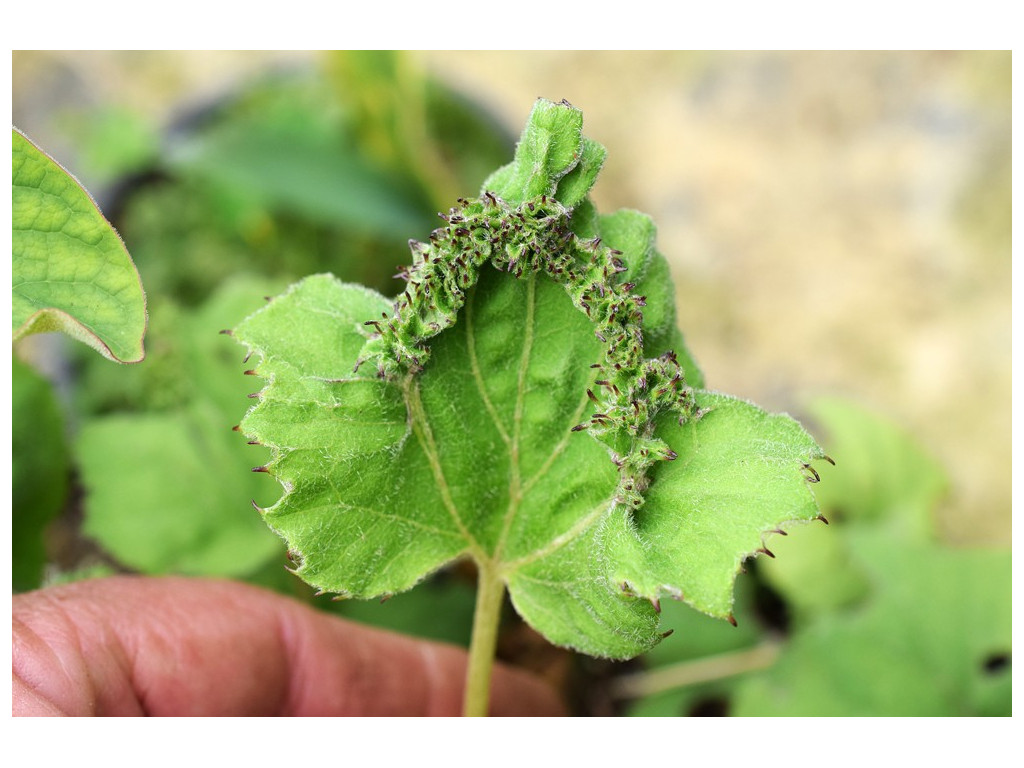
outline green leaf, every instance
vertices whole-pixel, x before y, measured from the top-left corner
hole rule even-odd
[[[513,162],[497,171],[484,182],[483,189],[492,192],[513,205],[542,195],[557,196],[564,206],[570,208],[583,199],[594,182],[605,157],[605,149],[595,142],[585,142],[582,133],[583,117],[581,111],[564,102],[558,104],[541,99],[537,101],[518,144]],[[586,151],[587,161],[579,173],[568,175],[578,164]],[[559,182],[564,176],[566,185],[564,200]]]
[[[258,361],[255,371],[269,382],[240,426],[247,435],[273,450],[267,468],[287,490],[264,518],[289,544],[298,575],[320,590],[370,598],[405,590],[453,559],[467,555],[486,573],[498,575],[522,617],[551,641],[597,655],[624,659],[648,649],[660,639],[657,608],[660,595],[677,597],[712,615],[730,617],[733,581],[742,561],[763,546],[764,536],[787,520],[817,517],[804,466],[822,453],[797,423],[732,398],[692,389],[676,351],[661,349],[650,358],[647,337],[680,340],[672,330],[672,292],[651,279],[651,302],[635,291],[658,269],[651,224],[643,215],[625,213],[587,225],[607,228],[621,249],[578,235],[565,202],[590,211],[583,195],[594,177],[570,175],[586,153],[579,111],[564,103],[537,102],[512,163],[491,179],[481,200],[460,201],[426,245],[413,242],[407,289],[394,301],[323,274],[308,278],[241,323],[234,333]]]
[[[624,518],[615,545],[632,551],[631,567],[620,567],[615,578],[644,596],[680,590],[682,599],[710,615],[728,617],[732,609],[732,581],[722,576],[739,572],[743,559],[765,546],[767,536],[785,520],[811,521],[819,515],[817,506],[808,489],[802,466],[823,454],[799,424],[785,415],[769,414],[747,402],[712,393],[700,393],[697,402],[706,415],[681,427],[672,419],[663,419],[658,430],[680,459],[656,465],[644,508],[639,509],[634,522]],[[657,548],[649,546],[651,541],[660,542]]]
[[[342,142],[334,132],[325,130],[315,131],[305,124],[253,121],[229,123],[210,130],[179,147],[171,158],[172,167],[180,171],[186,171],[210,184],[236,191],[267,206],[304,216],[314,221],[351,227],[358,232],[394,237],[396,233],[422,226],[426,219],[419,201],[411,197],[401,178],[387,175],[367,162],[354,144]]]
[[[12,549],[12,586],[15,591],[30,590],[40,585],[46,560],[46,553],[43,535],[46,526],[57,514],[65,503],[69,487],[69,463],[64,431],[64,419],[50,383],[15,356],[12,362],[12,517],[11,521]]]
[[[857,560],[869,571],[879,593],[861,610],[825,615],[793,638],[774,668],[747,681],[738,689],[734,714],[742,716],[943,716],[1010,715],[1011,702],[1011,560],[1009,552],[957,550],[892,541],[886,533],[857,533]]]
[[[824,468],[819,501],[828,516],[834,511],[838,517],[859,523],[883,523],[894,535],[924,541],[934,537],[936,506],[948,490],[948,479],[941,465],[909,434],[875,412],[849,401],[838,398],[818,398],[808,410],[828,436],[829,453],[836,460],[839,470]]]
[[[774,539],[770,547],[777,558],[761,562],[759,572],[769,585],[785,599],[793,612],[796,623],[804,623],[824,611],[835,610],[855,603],[869,594],[870,586],[865,575],[850,554],[842,522],[829,527],[805,526],[790,530],[787,538]],[[823,483],[829,482],[834,472],[826,476],[822,471]]]
[[[13,339],[33,333],[61,331],[99,351],[103,356],[118,362],[139,362],[144,356],[142,341],[146,326],[145,298],[139,276],[122,241],[78,182],[17,130],[12,131],[12,213]]]
[[[155,327],[168,335],[153,337],[154,354],[145,366],[123,373],[144,376],[146,368],[171,369],[179,381],[175,399],[164,407],[145,412],[111,414],[86,420],[77,438],[76,451],[86,495],[84,531],[124,564],[143,573],[182,573],[246,577],[280,553],[280,546],[251,507],[250,500],[263,501],[274,498],[276,489],[266,477],[246,471],[265,460],[265,451],[245,445],[231,429],[236,418],[232,406],[253,389],[252,380],[237,376],[238,348],[217,332],[254,309],[267,289],[265,282],[242,277],[223,287],[204,307],[191,314],[167,305],[158,305]]]
[[[885,530],[893,539],[911,543],[931,541],[934,530],[934,512],[949,483],[941,467],[915,439],[878,414],[849,401],[837,398],[819,398],[811,404],[810,411],[827,436],[830,455],[836,458],[837,467],[825,465],[820,468],[821,483],[817,499],[834,525],[827,531],[816,527],[794,531],[793,535],[772,545],[777,558],[764,563],[760,574],[793,606],[800,622],[813,617],[818,611],[838,609],[863,598],[870,590],[866,576],[853,557],[846,537],[847,530],[869,528]]]

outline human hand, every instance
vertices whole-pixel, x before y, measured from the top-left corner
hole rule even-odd
[[[279,595],[241,583],[202,579],[122,576],[47,588],[12,598],[13,715],[207,715],[374,716],[459,715],[467,660],[465,650],[439,643],[415,639],[345,621]],[[497,666],[492,681],[491,715],[556,715],[565,713],[554,691],[527,672]]]

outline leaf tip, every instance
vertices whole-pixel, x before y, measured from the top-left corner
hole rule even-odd
[[[815,519],[819,520],[825,524],[825,525],[829,525],[829,522],[825,516],[821,514],[819,514]]]
[[[734,627],[738,627],[738,623],[732,612],[725,617],[728,622]]]

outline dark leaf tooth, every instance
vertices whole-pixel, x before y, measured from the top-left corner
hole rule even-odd
[[[256,370],[254,369],[248,369],[243,372],[243,375],[247,375],[251,376],[254,375],[258,375]]]
[[[251,399],[256,399],[260,397],[261,393],[262,392],[254,392],[256,393],[251,393],[246,396]]]
[[[733,627],[737,627],[739,625],[738,624],[734,616],[730,613],[726,618],[726,619]]]
[[[251,499],[251,504],[253,508],[257,511],[261,513],[264,511],[255,501],[254,499]]]
[[[821,458],[828,462],[832,465],[835,466],[836,462],[829,456],[824,454]]]
[[[756,549],[755,552],[764,554],[773,559],[776,557],[771,551],[764,547]]]
[[[270,473],[267,467],[265,466],[259,466],[251,469],[252,472]]]
[[[676,631],[672,628],[670,628],[660,633],[660,638],[664,639],[670,636]]]
[[[829,525],[829,521],[826,519],[824,515],[820,514],[815,518],[815,519],[819,520],[824,523],[824,524]]]
[[[257,440],[250,440],[246,442],[249,445],[257,446],[262,444]]]
[[[587,429],[589,426],[589,424],[579,424],[571,428],[570,432],[578,432]]]
[[[810,465],[806,463],[802,465],[804,469],[808,470],[813,476],[813,482],[820,482],[820,477],[816,470]]]
[[[231,429],[236,432],[241,432],[241,428],[240,425],[234,425]]]
[[[230,329],[223,329],[218,332],[222,335],[233,336],[233,331]]]

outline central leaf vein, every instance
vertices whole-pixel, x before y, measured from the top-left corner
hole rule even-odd
[[[509,504],[503,522],[502,528],[495,551],[495,561],[500,561],[511,525],[519,509],[523,497],[520,454],[523,414],[529,366],[533,345],[536,299],[536,275],[531,275],[526,281],[527,292],[526,303],[526,316],[523,335],[523,346],[518,371],[516,393],[516,400],[513,417],[513,434],[509,446],[510,456]]]

